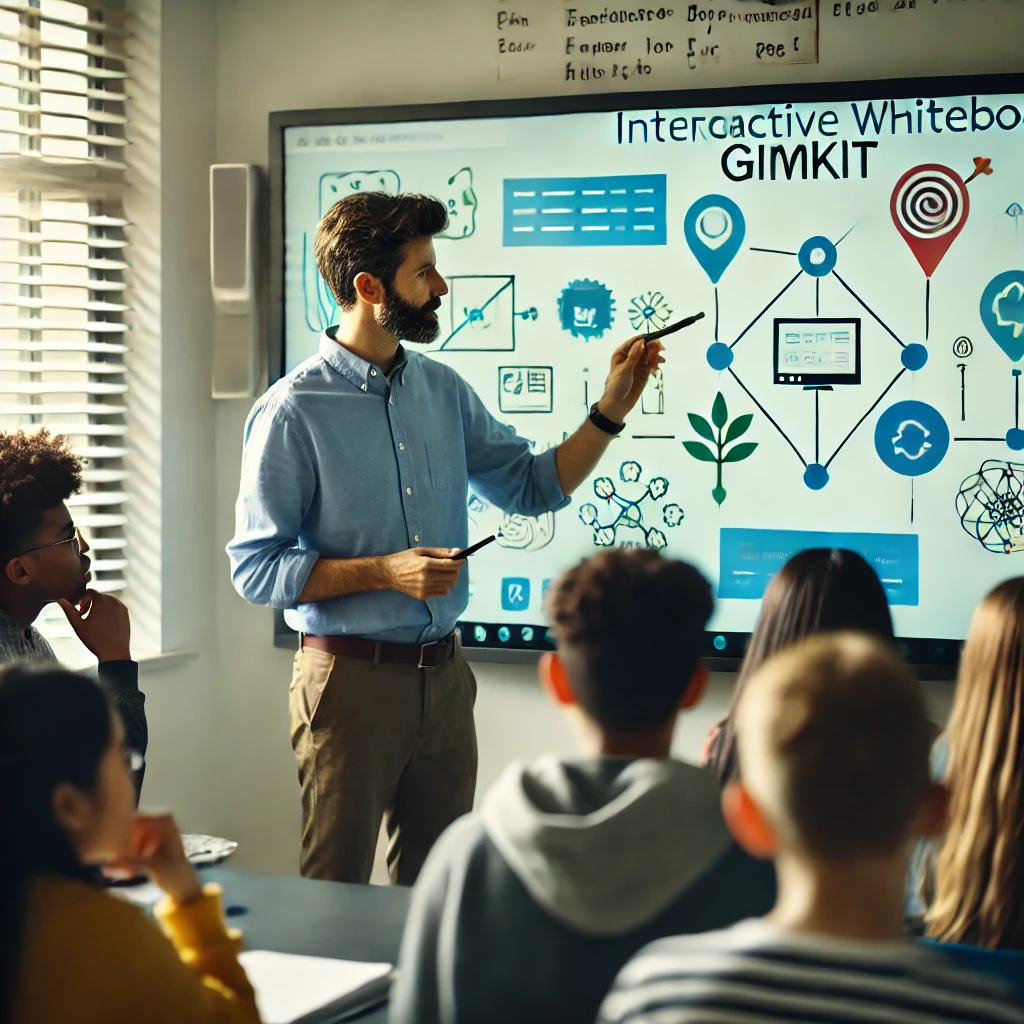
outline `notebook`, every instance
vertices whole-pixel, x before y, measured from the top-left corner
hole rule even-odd
[[[254,989],[261,1018],[265,1024],[329,1024],[384,1002],[387,998],[394,970],[391,963],[369,963],[282,953],[263,950],[250,950],[240,954],[239,958]]]

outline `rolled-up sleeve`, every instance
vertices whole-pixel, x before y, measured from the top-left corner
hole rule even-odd
[[[507,512],[533,516],[564,507],[569,501],[560,484],[556,463],[556,449],[552,448],[536,456],[531,452],[529,442],[518,435],[514,429],[500,422],[493,417],[470,386],[456,374],[459,385],[469,479],[474,488],[487,500]]]
[[[280,608],[295,607],[320,552],[300,544],[301,528],[316,492],[316,473],[305,429],[286,404],[268,395],[251,413],[245,428],[240,486],[236,509],[235,535],[227,547],[233,584],[240,595],[252,603]]]

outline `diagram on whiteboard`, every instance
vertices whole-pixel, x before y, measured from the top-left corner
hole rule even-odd
[[[447,282],[436,342],[414,349],[457,370],[503,429],[538,438],[569,437],[602,394],[612,353],[622,343],[703,311],[705,318],[663,340],[665,358],[596,468],[556,512],[534,515],[528,481],[507,510],[493,504],[487,467],[481,468],[467,498],[470,538],[499,537],[472,558],[473,595],[466,621],[537,629],[545,583],[598,548],[643,546],[693,560],[714,583],[719,601],[715,629],[749,631],[765,586],[789,554],[815,543],[851,547],[875,565],[903,636],[956,637],[969,602],[1008,573],[1024,569],[1024,443],[1020,390],[1024,366],[1024,190],[1024,95],[972,96],[754,105],[589,112],[365,127],[365,151],[297,154],[288,175],[286,297],[291,366],[316,352],[316,333],[338,316],[306,249],[317,219],[337,196],[368,188],[436,194],[449,211],[449,227],[434,241],[438,269]]]

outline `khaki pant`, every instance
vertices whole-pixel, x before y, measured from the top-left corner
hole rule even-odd
[[[306,648],[295,655],[289,701],[292,746],[297,760],[303,811],[300,871],[306,877],[365,884],[369,881],[381,820],[386,817],[388,836],[387,863],[392,883],[413,885],[429,850],[446,826],[472,808],[477,772],[477,747],[473,715],[476,692],[476,679],[457,646],[454,657],[439,667],[420,669],[413,665],[375,664]]]

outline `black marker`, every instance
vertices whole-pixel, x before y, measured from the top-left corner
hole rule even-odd
[[[660,339],[687,327],[704,318],[704,311],[681,320],[657,331],[649,333],[644,336],[645,343],[651,341]]]
[[[498,539],[496,535],[490,535],[477,543],[448,557],[452,560],[461,560],[465,558]]]

